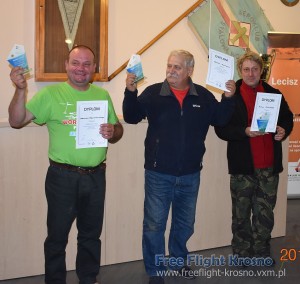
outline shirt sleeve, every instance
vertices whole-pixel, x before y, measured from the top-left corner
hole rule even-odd
[[[108,102],[108,123],[115,124],[119,121],[119,120],[115,112],[115,110],[110,96],[108,94],[107,98]]]
[[[51,96],[47,88],[42,88],[26,105],[26,109],[31,112],[34,116],[35,118],[33,121],[38,124],[43,124],[47,122],[50,116],[51,112]]]

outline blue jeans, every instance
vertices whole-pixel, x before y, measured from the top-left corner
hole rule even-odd
[[[188,251],[186,246],[187,242],[194,232],[194,225],[197,199],[200,182],[200,172],[178,177],[170,175],[158,173],[153,171],[145,170],[145,193],[144,210],[143,233],[143,255],[146,272],[151,276],[156,276],[158,271],[167,269],[164,265],[155,265],[155,255],[165,255],[165,232],[169,211],[172,203],[172,219],[168,245],[170,257],[181,257],[186,259]]]
[[[79,173],[49,165],[45,185],[48,208],[47,219],[47,225],[48,233],[44,244],[45,262],[45,282],[48,284],[66,284],[66,274],[65,251],[71,226],[75,219],[78,231],[77,240],[77,247],[76,270],[80,284],[88,284],[95,283],[100,267],[101,244],[100,237],[102,229],[104,207],[105,191],[105,170],[100,168],[94,173],[82,175]]]

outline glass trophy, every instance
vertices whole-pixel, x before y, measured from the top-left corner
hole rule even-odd
[[[269,113],[265,113],[263,114],[257,119],[257,123],[259,132],[265,132],[269,121],[270,114]]]

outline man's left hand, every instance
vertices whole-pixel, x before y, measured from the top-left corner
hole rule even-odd
[[[281,128],[283,127],[277,126],[276,129],[276,133],[274,137],[275,140],[279,141],[283,140],[283,139],[285,136],[285,129]]]
[[[100,129],[99,133],[103,136],[102,137],[109,140],[109,139],[113,138],[114,134],[114,125],[109,123],[105,123],[100,125]]]

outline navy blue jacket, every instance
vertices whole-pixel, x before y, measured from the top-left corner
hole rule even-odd
[[[246,135],[245,130],[248,126],[248,116],[246,106],[240,92],[240,88],[243,80],[238,80],[236,83],[236,90],[235,94],[236,100],[236,105],[235,110],[229,123],[223,127],[215,127],[216,134],[223,140],[228,141],[227,146],[227,154],[229,174],[240,174],[249,175],[254,174],[254,168],[250,143],[250,138]],[[285,129],[285,138],[290,134],[293,128],[293,115],[289,108],[289,107],[283,96],[282,96],[277,125],[278,125]],[[282,159],[282,145],[281,141],[274,141],[274,163],[273,170],[274,174],[279,173],[283,170]],[[277,89],[262,81],[264,90],[267,93],[279,93],[281,92]]]
[[[132,124],[136,124],[147,117],[148,123],[148,127],[145,142],[145,169],[155,171],[160,173],[178,176],[194,173],[201,170],[203,156],[205,152],[205,146],[204,142],[210,125],[225,125],[229,120],[234,108],[234,98],[224,98],[219,103],[215,98],[212,93],[203,87],[195,84],[190,79],[190,89],[183,102],[182,109],[177,99],[170,89],[168,82],[165,80],[164,82],[155,84],[148,87],[137,97],[137,91],[131,92],[126,87],[123,105],[123,113],[125,122]]]

